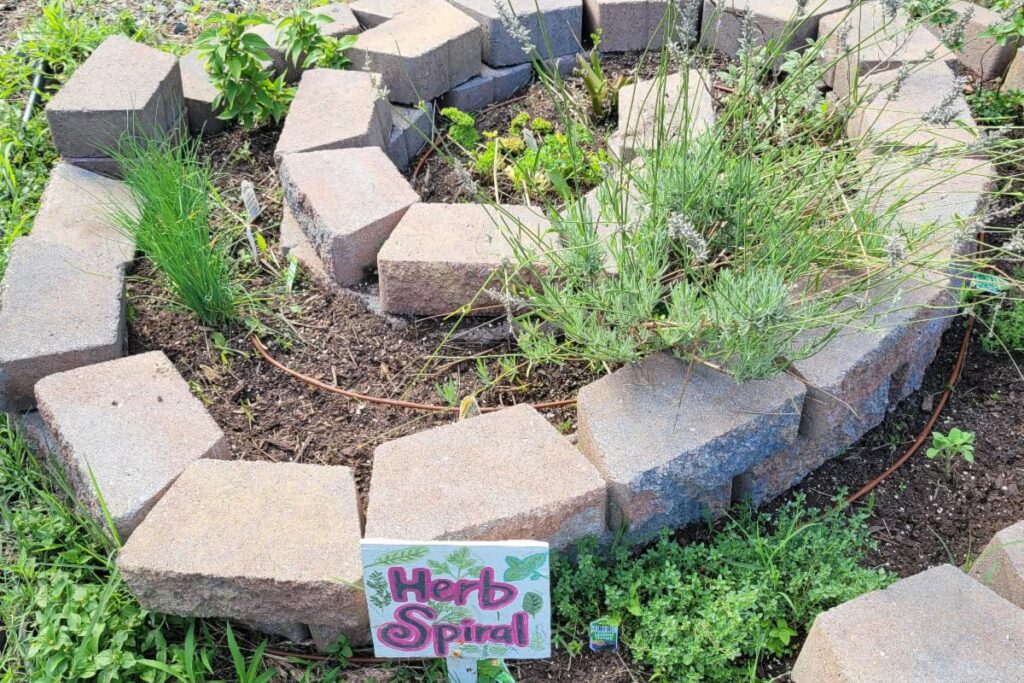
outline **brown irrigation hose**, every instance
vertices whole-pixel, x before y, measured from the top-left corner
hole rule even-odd
[[[321,381],[298,372],[286,366],[271,356],[257,335],[253,334],[251,338],[252,343],[259,354],[266,362],[296,379],[315,387],[357,401],[427,412],[457,412],[461,409],[457,406],[433,404],[428,404],[378,397],[347,390]],[[533,404],[534,409],[541,410],[559,408],[575,404],[576,399],[564,399],[562,400]],[[480,407],[482,413],[494,412],[502,409],[507,406]]]
[[[968,320],[958,356],[951,373],[946,387],[928,421],[915,441],[905,453],[881,474],[866,484],[859,490],[847,498],[848,503],[853,503],[870,492],[900,467],[921,448],[934,427],[960,378],[969,346],[970,338],[974,323],[973,315]]]

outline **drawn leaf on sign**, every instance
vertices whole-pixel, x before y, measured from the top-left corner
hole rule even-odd
[[[543,607],[544,602],[542,596],[535,592],[530,591],[524,595],[522,607],[529,615],[536,617]]]
[[[545,564],[547,560],[547,553],[536,553],[520,559],[514,556],[507,556],[506,559],[507,568],[502,578],[506,581],[511,581],[534,580],[543,578],[539,571]]]
[[[377,609],[382,611],[391,604],[391,599],[387,581],[381,571],[376,571],[371,573],[366,582],[367,586],[372,589],[373,592],[370,597],[370,601]]]
[[[429,554],[429,548],[420,546],[411,546],[413,547],[403,548],[382,554],[378,556],[375,562],[367,566],[367,568],[379,566],[406,564],[420,560]]]
[[[450,553],[445,559],[448,564],[454,569],[449,574],[457,579],[479,575],[483,568],[477,559],[473,557],[469,547],[462,547]]]
[[[447,563],[437,561],[432,559],[428,559],[427,562],[428,567],[436,573],[448,575],[452,575],[452,571]]]

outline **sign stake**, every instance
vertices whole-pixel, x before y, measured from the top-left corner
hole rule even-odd
[[[458,657],[448,657],[446,660],[448,675],[448,683],[477,683],[477,660],[469,659]]]

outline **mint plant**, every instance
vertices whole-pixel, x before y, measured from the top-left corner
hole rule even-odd
[[[958,456],[968,463],[974,463],[974,451],[975,433],[968,431],[964,431],[957,428],[953,428],[945,435],[937,431],[932,434],[932,446],[926,450],[926,458],[930,460],[938,459],[942,461],[944,474],[947,480],[951,478],[953,464]]]
[[[217,12],[210,15],[205,23],[207,28],[197,38],[196,45],[218,94],[213,103],[219,118],[234,121],[245,127],[254,127],[270,121],[278,122],[286,114],[293,92],[286,84],[284,74],[274,78],[268,56],[269,45],[261,36],[248,30],[252,27],[269,23],[265,18],[255,15],[242,15]]]

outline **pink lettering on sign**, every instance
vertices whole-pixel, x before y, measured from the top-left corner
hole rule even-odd
[[[447,657],[452,645],[469,643],[483,645],[492,643],[523,648],[529,647],[530,641],[528,614],[521,611],[513,614],[511,624],[505,625],[491,625],[479,623],[472,619],[464,619],[457,624],[432,622],[438,616],[435,610],[425,605],[411,603],[397,608],[394,613],[394,620],[381,625],[377,628],[377,638],[387,646],[403,652],[417,652],[431,645],[436,655],[440,657]]]
[[[512,584],[496,581],[493,567],[486,567],[481,571],[479,579],[462,579],[456,582],[446,579],[433,579],[431,572],[428,568],[416,568],[411,570],[410,577],[402,567],[392,567],[388,569],[387,576],[392,599],[396,602],[407,602],[411,600],[424,604],[429,601],[450,602],[460,606],[466,606],[470,595],[475,592],[480,609],[492,611],[498,610],[514,602],[518,594],[518,589]]]

